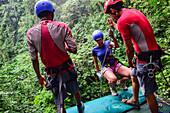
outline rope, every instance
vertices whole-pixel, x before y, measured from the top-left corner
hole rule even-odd
[[[103,60],[102,65],[102,67],[105,61],[108,49],[107,47],[105,54],[105,56]]]
[[[100,94],[102,98],[102,93],[103,95],[102,90],[102,79],[100,79]],[[106,57],[108,49],[107,47],[105,54],[102,64],[102,68],[103,67]],[[102,75],[103,73],[103,69],[101,73]]]
[[[108,47],[107,47],[104,58],[102,63],[102,67],[105,67],[103,66],[106,59],[107,51],[108,51]],[[100,94],[102,97],[102,79],[100,79]],[[114,52],[115,54],[116,45],[114,48]],[[111,36],[109,39],[110,43],[111,41]],[[112,55],[112,50],[110,51],[111,53]],[[103,69],[101,73],[103,74]],[[109,29],[111,29],[110,26]]]

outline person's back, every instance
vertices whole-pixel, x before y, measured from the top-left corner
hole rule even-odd
[[[68,95],[67,96],[67,92],[68,92],[75,97],[78,113],[83,113],[84,109],[84,105],[81,101],[81,100],[77,78],[77,73],[74,67],[74,64],[70,57],[70,55],[66,52],[68,51],[75,54],[77,53],[77,47],[76,43],[73,39],[72,33],[71,32],[67,25],[61,22],[59,22],[53,21],[55,11],[51,2],[46,0],[39,0],[35,5],[35,9],[36,15],[40,18],[41,22],[32,28],[28,31],[26,37],[27,37],[27,41],[28,49],[30,53],[30,59],[31,57],[33,67],[36,73],[38,79],[41,86],[45,86],[47,91],[50,90],[53,94],[54,101],[57,108],[57,113],[64,113],[66,112],[64,108],[64,101]],[[44,65],[45,65],[46,79],[41,75],[39,67],[38,53],[40,54],[41,60]]]
[[[37,25],[29,30],[27,34],[27,40],[31,43],[32,43],[37,47],[35,47],[38,51],[40,54],[41,59],[45,67],[58,67],[60,66],[70,58],[70,56],[65,49],[65,45],[64,41],[68,41],[66,42],[70,44],[69,46],[72,46],[73,49],[77,49],[76,43],[74,41],[71,32],[66,24],[65,24],[61,22],[56,22],[49,20],[45,20],[43,21],[42,21]],[[35,53],[30,56],[34,59],[36,54]],[[68,40],[68,39],[72,38],[72,40]],[[31,46],[30,47],[31,49]]]
[[[132,41],[133,41],[136,53],[145,52],[149,51],[158,50],[158,48],[155,37],[153,31],[152,27],[147,18],[139,11],[135,9],[125,9],[121,15],[121,16],[118,20],[117,24],[120,32],[122,34],[123,40],[129,40],[132,36]],[[129,29],[130,27],[130,31]]]

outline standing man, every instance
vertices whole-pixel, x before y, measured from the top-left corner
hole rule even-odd
[[[138,78],[142,91],[146,99],[151,112],[154,113],[158,113],[158,104],[154,95],[154,93],[158,88],[157,84],[156,84],[154,76],[154,72],[155,72],[157,67],[161,65],[160,60],[161,53],[156,41],[155,38],[151,25],[145,16],[139,11],[135,9],[125,9],[123,6],[123,1],[121,0],[107,0],[104,5],[105,10],[105,14],[108,14],[117,21],[117,25],[114,23],[112,19],[108,19],[108,23],[114,27],[118,29],[121,34],[126,48],[126,52],[128,65],[129,67],[133,67],[132,58],[133,60],[134,54],[134,50],[135,50],[137,57],[137,61],[136,68],[134,68],[131,74],[133,75],[132,78],[133,94],[134,94],[132,99],[122,99],[122,103],[129,104],[135,106],[139,106],[138,96],[139,90],[139,85],[137,79]],[[148,64],[154,67],[156,67],[151,71],[153,72],[149,72]]]
[[[74,67],[74,64],[70,58],[70,55],[66,52],[68,51],[75,54],[77,53],[77,47],[70,30],[67,25],[61,22],[59,22],[53,21],[55,11],[51,2],[46,0],[39,0],[35,5],[35,9],[36,15],[41,19],[40,23],[33,27],[28,31],[26,36],[27,38],[27,43],[31,58],[33,67],[36,73],[38,79],[41,86],[46,86],[46,90],[50,90],[52,91],[55,102],[57,109],[57,113],[66,113],[65,109],[64,108],[64,100],[67,96],[67,92],[71,93],[75,98],[77,106],[78,112],[79,113],[83,113],[84,109],[84,105],[81,101],[81,100],[78,83],[77,80],[77,74]],[[45,71],[47,76],[47,80],[40,74],[38,56],[38,52],[39,54],[42,62],[45,66]],[[65,87],[64,88],[63,83],[65,83]]]

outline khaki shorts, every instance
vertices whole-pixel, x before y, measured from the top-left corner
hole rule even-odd
[[[147,69],[143,68],[143,66],[147,63],[137,63],[137,68],[134,68],[131,73],[132,76],[137,76],[139,82],[143,95],[149,95],[154,93],[158,88],[157,84],[155,80],[155,78],[151,78],[148,76],[148,72]]]

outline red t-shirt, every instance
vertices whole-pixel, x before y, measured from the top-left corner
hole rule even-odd
[[[42,45],[41,54],[41,59],[43,63],[46,67],[56,67],[61,65],[67,60],[70,58],[70,55],[67,53],[62,52],[55,44],[51,37],[49,32],[47,28],[47,23],[43,22],[45,23],[41,23],[41,39],[42,37],[41,41]]]
[[[27,43],[30,54],[31,59],[34,60],[38,58],[37,54],[39,51],[41,59],[41,60],[45,67],[50,67],[48,68],[54,67],[58,67],[64,64],[70,57],[65,48],[66,43],[68,47],[73,50],[77,48],[75,41],[74,42],[72,34],[71,32],[67,25],[61,22],[56,22],[48,20],[41,22],[29,30],[27,34]],[[73,69],[74,65],[73,61],[72,64],[69,68],[69,70]]]
[[[119,31],[121,34],[123,38],[123,40],[127,40],[131,39],[134,45],[135,51],[137,53],[145,52],[149,51],[158,50],[158,47],[156,41],[151,24],[149,22],[145,16],[139,11],[135,9],[125,9],[122,14],[120,18],[119,18],[117,23]],[[140,38],[136,40],[133,39],[131,34],[130,31],[130,26],[132,23],[136,24],[141,30],[140,34],[141,33],[144,35],[142,40],[141,37],[139,33],[139,36]]]

